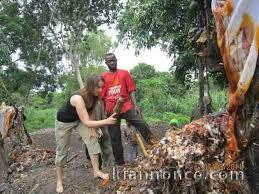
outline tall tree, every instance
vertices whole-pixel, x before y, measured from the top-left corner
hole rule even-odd
[[[9,101],[14,102],[15,100],[11,98],[11,93],[17,93],[21,96],[26,96],[29,90],[34,89],[42,91],[50,90],[51,92],[56,86],[56,81],[59,70],[57,65],[60,55],[60,51],[51,40],[45,40],[44,45],[41,45],[43,37],[44,26],[46,26],[48,22],[41,17],[33,10],[24,10],[24,2],[3,0],[1,3],[0,16],[0,37],[1,41],[0,60],[1,64],[0,73],[1,85],[0,94],[3,99]],[[37,55],[41,50],[41,56]]]
[[[30,1],[8,0],[4,0],[0,2],[0,41],[1,39],[0,58],[1,65],[0,70],[0,94],[5,100],[9,101],[18,102],[10,99],[18,97],[14,93],[26,98],[33,89],[44,92],[53,91],[57,86],[59,75],[63,72],[64,68],[62,62],[65,54],[67,60],[71,65],[79,83],[82,88],[82,80],[79,69],[80,65],[92,63],[93,55],[98,56],[94,58],[95,63],[100,61],[100,56],[111,44],[109,39],[103,32],[97,31],[97,27],[105,23],[106,24],[112,23],[116,17],[120,5],[117,0],[102,1],[104,0],[95,1],[87,0],[65,1],[57,0],[53,1],[49,0]],[[103,48],[94,45],[98,44],[102,44]]]
[[[194,51],[187,38],[191,22],[194,17],[194,13],[189,8],[189,1],[182,1],[178,0],[174,1],[167,0],[163,1],[155,0],[140,1],[132,0],[127,2],[125,9],[119,19],[117,27],[120,33],[120,38],[131,41],[137,49],[144,48],[150,48],[159,44],[160,44],[165,51],[171,56],[175,57],[175,61],[179,61],[177,67],[186,73],[191,68],[185,68],[180,66],[188,66],[192,67],[195,63],[194,62],[193,55]]]
[[[223,67],[221,64],[221,68],[214,68],[222,61],[216,44],[216,36],[213,23],[213,19],[210,7],[210,0],[191,1],[184,1],[178,0],[174,1],[168,0],[161,1],[157,0],[148,0],[144,1],[130,0],[126,5],[125,10],[119,19],[118,29],[122,38],[132,42],[139,49],[144,47],[149,48],[153,46],[160,45],[168,54],[174,58],[171,70],[175,72],[177,79],[188,85],[190,75],[197,71],[199,76],[200,94],[199,103],[201,114],[202,116],[204,112],[203,98],[204,96],[204,86],[206,82],[206,79],[204,79],[205,71],[223,71]]]
[[[157,74],[156,70],[155,70],[154,66],[146,64],[147,63],[140,63],[137,65],[130,71],[135,81],[137,81],[141,79],[148,79],[156,76]]]
[[[80,73],[80,55],[81,43],[88,38],[89,32],[97,30],[97,27],[105,23],[108,24],[112,23],[116,17],[120,6],[118,0],[110,0],[106,1],[102,0],[95,1],[89,0],[79,0],[71,1],[67,0],[63,1],[56,1],[54,9],[50,2],[41,2],[35,0],[35,2],[41,11],[46,7],[53,12],[55,12],[53,20],[50,26],[51,36],[55,38],[53,39],[58,42],[60,47],[62,48],[71,64],[74,70],[76,78],[80,87],[84,87]],[[88,44],[91,44],[91,41],[88,41]],[[92,54],[89,52],[88,57]]]

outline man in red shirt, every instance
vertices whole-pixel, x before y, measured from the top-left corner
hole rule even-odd
[[[109,71],[103,73],[103,75],[105,82],[102,92],[100,96],[105,102],[106,112],[111,115],[118,99],[123,97],[124,103],[118,116],[117,123],[113,125],[109,126],[109,131],[111,138],[112,146],[116,164],[120,165],[124,164],[123,150],[121,138],[121,119],[125,119],[139,131],[147,143],[151,145],[158,142],[158,139],[154,136],[150,130],[148,124],[141,118],[140,110],[137,105],[135,95],[136,87],[134,82],[129,72],[125,70],[117,69],[117,61],[116,56],[112,53],[108,53],[105,57],[105,62],[109,69]]]

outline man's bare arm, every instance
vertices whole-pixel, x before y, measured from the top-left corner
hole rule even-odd
[[[136,112],[136,114],[140,114],[140,110],[138,106],[137,105],[135,94],[135,91],[131,91],[133,92],[130,92],[130,97],[132,102],[134,106],[134,108]]]

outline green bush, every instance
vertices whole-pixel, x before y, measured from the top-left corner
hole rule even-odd
[[[156,117],[145,116],[145,118],[144,118],[147,123],[150,124],[154,124],[164,122],[162,120]]]
[[[214,111],[218,111],[225,110],[227,106],[227,97],[228,99],[227,93],[227,89],[222,89],[224,90],[214,90],[211,92],[212,100],[212,105],[214,109]]]
[[[25,126],[28,130],[30,132],[36,131],[36,130],[44,128],[54,128],[55,126],[55,119],[57,110],[49,108],[50,109],[42,109],[30,107],[27,107],[25,110],[26,121],[25,122]]]
[[[199,94],[198,93],[198,88],[194,86],[189,90],[187,91],[185,95],[181,98],[179,98],[179,100],[182,105],[182,110],[179,112],[175,112],[178,113],[182,113],[180,114],[191,116],[192,112],[194,108],[198,103],[198,98]]]

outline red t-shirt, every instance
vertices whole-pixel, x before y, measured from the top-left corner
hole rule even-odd
[[[104,77],[105,83],[104,87],[103,87],[101,95],[100,94],[101,99],[104,99],[106,107],[106,110],[108,114],[112,114],[114,108],[118,99],[122,97],[125,101],[121,110],[121,113],[124,113],[131,109],[133,106],[132,102],[131,102],[129,94],[133,91],[136,91],[136,87],[134,82],[131,76],[128,71],[124,70],[117,69],[117,71],[115,72],[105,72],[101,75]]]

